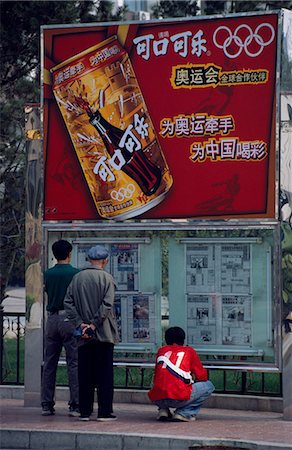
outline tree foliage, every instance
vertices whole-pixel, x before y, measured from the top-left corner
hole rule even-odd
[[[171,18],[180,17],[195,16],[198,10],[197,1],[195,0],[184,0],[176,1],[166,0],[162,0],[152,7],[152,13],[154,18]]]
[[[261,1],[253,0],[247,1],[235,0],[231,1],[211,0],[207,0],[204,2],[203,13],[209,15],[219,14],[226,13],[235,13],[246,12],[259,11],[281,9],[281,8],[292,9],[292,1]]]
[[[203,14],[209,15],[220,14],[224,13],[226,6],[226,1],[214,0],[212,1],[206,1],[204,5]]]
[[[235,13],[240,12],[258,11],[269,10],[279,9],[287,7],[287,8],[291,7],[291,1],[287,1],[283,0],[285,1],[269,1],[265,2],[261,1],[232,1],[231,6],[231,12]]]

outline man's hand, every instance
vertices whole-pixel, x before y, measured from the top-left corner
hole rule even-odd
[[[91,339],[92,337],[92,335],[96,328],[94,324],[89,324],[83,323],[80,325],[82,330],[82,334],[81,338],[84,339]]]

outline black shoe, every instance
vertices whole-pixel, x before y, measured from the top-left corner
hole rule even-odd
[[[42,407],[42,416],[50,416],[55,414],[55,410],[53,406],[45,405],[43,406]]]
[[[99,416],[97,417],[97,421],[99,421],[108,422],[117,420],[117,417],[115,415],[111,414],[104,416]]]

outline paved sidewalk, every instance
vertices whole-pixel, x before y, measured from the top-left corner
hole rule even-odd
[[[199,448],[216,448],[276,450],[292,449],[292,422],[282,420],[282,414],[267,412],[235,411],[219,409],[203,408],[195,422],[185,423],[170,422],[164,423],[156,422],[156,408],[151,405],[140,404],[116,403],[113,408],[119,420],[109,423],[97,422],[93,416],[91,422],[81,422],[76,418],[69,418],[66,402],[56,402],[56,416],[42,417],[40,408],[23,406],[23,400],[7,399],[1,399],[1,449],[52,449],[73,450],[77,449],[114,450],[187,450],[194,444]]]

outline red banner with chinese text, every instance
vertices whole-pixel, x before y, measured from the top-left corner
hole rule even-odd
[[[196,218],[275,218],[275,80],[278,18],[275,13],[254,16],[154,22],[106,26],[102,25],[44,28],[44,76],[45,220],[93,220],[105,218],[122,219],[135,216],[139,219]]]

